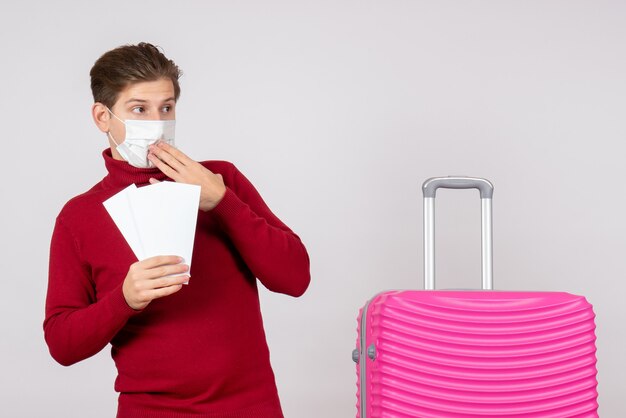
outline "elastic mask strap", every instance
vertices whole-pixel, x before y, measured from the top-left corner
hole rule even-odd
[[[108,106],[105,106],[106,108],[112,116],[119,120],[119,121],[125,125],[126,125],[125,121],[122,120],[113,113]],[[107,132],[108,135],[115,144],[116,146],[120,146],[119,145],[115,140],[110,132],[111,131]]]
[[[106,106],[105,106],[106,108],[112,116],[119,120],[121,123],[126,124],[124,120],[122,120],[117,116]]]
[[[111,131],[107,132],[107,134],[114,143],[115,143],[116,147],[119,147],[119,145],[115,140],[110,132]]]

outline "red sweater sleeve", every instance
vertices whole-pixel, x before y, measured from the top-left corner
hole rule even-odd
[[[121,285],[96,301],[95,290],[88,265],[81,260],[78,244],[62,221],[57,218],[51,242],[48,291],[46,301],[46,317],[44,321],[44,335],[52,357],[61,364],[67,366],[87,358],[97,353],[107,345],[114,336],[125,324],[130,317],[137,312],[128,306],[124,298]]]
[[[308,254],[299,237],[272,213],[250,181],[232,165],[233,174],[222,201],[212,210],[253,274],[269,290],[294,296],[301,296],[308,287],[310,280],[310,270]]]

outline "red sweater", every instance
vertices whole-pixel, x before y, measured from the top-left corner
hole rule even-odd
[[[44,326],[45,338],[53,358],[63,365],[70,365],[96,354],[109,343],[118,372],[114,390],[120,392],[117,418],[138,417],[165,418],[201,417],[220,418],[278,418],[282,415],[261,317],[256,278],[271,291],[299,297],[306,289],[310,281],[308,255],[299,238],[271,212],[253,186],[231,163],[220,161],[201,162],[211,171],[222,174],[227,190],[221,202],[210,212],[199,211],[189,284],[173,295],[152,301],[143,311],[135,311],[126,304],[122,290],[122,284],[129,268],[137,259],[101,203],[132,183],[146,185],[150,176],[165,181],[165,176],[157,169],[138,169],[125,162],[112,159],[109,149],[103,153],[109,175],[87,192],[70,200],[58,215],[51,243],[49,279]]]

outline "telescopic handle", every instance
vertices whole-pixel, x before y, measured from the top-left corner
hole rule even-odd
[[[482,178],[464,177],[456,177],[451,176],[447,177],[437,177],[426,180],[423,185],[423,190],[424,198],[435,198],[437,189],[441,188],[456,189],[469,189],[474,188],[479,190],[481,199],[486,198],[492,198],[494,188],[492,183],[487,180]]]
[[[424,289],[429,290],[435,290],[435,224],[434,203],[437,189],[441,188],[460,189],[476,188],[480,191],[481,205],[482,285],[482,289],[487,290],[493,289],[493,283],[492,208],[493,184],[486,179],[469,177],[437,177],[426,180],[422,187],[424,198]]]

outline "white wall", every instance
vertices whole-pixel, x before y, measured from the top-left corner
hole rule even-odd
[[[42,331],[49,240],[55,216],[65,202],[105,176],[100,153],[107,143],[90,119],[89,69],[101,53],[118,45],[146,40],[160,45],[184,70],[177,128],[177,145],[196,159],[230,159],[252,180],[275,212],[302,237],[311,255],[313,282],[307,294],[299,299],[263,292],[262,300],[270,349],[287,418],[354,417],[355,370],[349,354],[354,346],[357,309],[374,293],[384,288],[419,288],[421,284],[421,181],[433,175],[463,174],[487,177],[495,183],[495,281],[499,289],[562,290],[586,295],[596,309],[601,416],[626,416],[625,295],[626,204],[624,155],[626,136],[626,2],[616,0],[558,1],[172,1],[114,2],[14,2],[0,7],[1,148],[0,173],[1,218],[0,357],[0,415],[10,417],[113,417],[116,406],[115,372],[108,350],[68,369],[55,364],[47,352]],[[440,287],[472,287],[479,283],[479,205],[476,193],[441,191],[438,200],[438,277]]]

